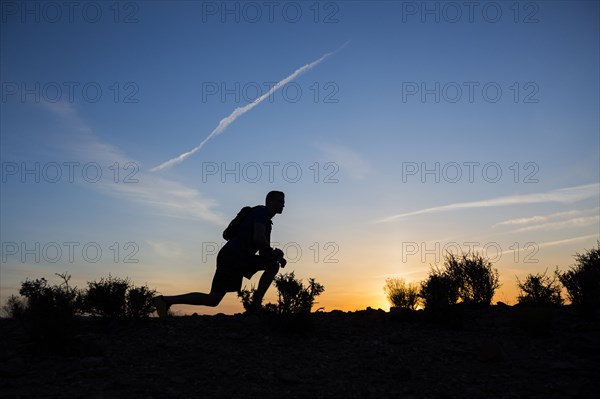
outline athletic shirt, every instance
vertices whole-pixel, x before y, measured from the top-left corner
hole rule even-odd
[[[245,254],[254,254],[259,250],[258,246],[254,243],[254,224],[259,223],[264,224],[266,228],[266,235],[267,241],[270,246],[270,236],[272,228],[272,221],[270,220],[268,211],[266,207],[267,206],[260,205],[253,207],[240,226],[238,235],[227,243],[237,250]]]

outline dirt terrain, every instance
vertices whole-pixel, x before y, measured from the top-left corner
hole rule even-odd
[[[0,390],[2,398],[266,398],[273,397],[296,398],[594,398],[600,389],[600,322],[583,319],[566,306],[553,315],[506,306],[495,306],[486,309],[458,311],[432,320],[421,313],[402,314],[371,310],[346,313],[342,312],[316,313],[296,318],[247,315],[186,316],[137,322],[82,319],[75,335],[64,348],[41,348],[24,336],[22,324],[14,320],[0,319],[2,345],[0,349]]]

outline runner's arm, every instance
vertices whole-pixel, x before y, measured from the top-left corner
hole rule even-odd
[[[254,223],[254,236],[253,238],[255,243],[259,249],[260,253],[265,254],[273,259],[278,259],[281,267],[285,267],[287,261],[283,257],[284,253],[279,249],[275,249],[270,246],[270,243],[266,236],[266,228],[264,224],[260,223]]]
[[[254,232],[253,239],[255,243],[261,252],[264,251],[267,253],[273,253],[273,248],[270,247],[270,243],[266,236],[266,228],[265,224],[256,222],[258,223],[254,223]]]

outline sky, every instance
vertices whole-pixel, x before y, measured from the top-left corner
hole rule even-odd
[[[491,260],[502,281],[494,300],[516,304],[517,282],[527,275],[573,266],[574,255],[594,247],[600,238],[600,116],[599,3],[594,1],[497,1],[493,2],[387,1],[120,1],[26,2],[1,0],[0,79],[1,234],[0,297],[2,304],[28,278],[44,277],[58,283],[55,273],[69,272],[76,287],[109,275],[127,278],[167,295],[209,291],[223,229],[243,206],[263,204],[268,190],[286,192],[285,211],[273,219],[272,245],[283,249],[289,262],[285,270],[302,279],[314,278],[326,288],[314,308],[351,311],[368,307],[389,309],[383,288],[387,278],[423,281],[432,267],[443,264],[445,252],[478,252]],[[177,314],[232,314],[243,311],[239,299],[231,292],[217,308],[176,306]],[[248,288],[258,283],[258,274],[243,284]],[[277,301],[274,286],[264,300]]]

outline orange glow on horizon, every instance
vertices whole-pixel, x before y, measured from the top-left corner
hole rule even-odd
[[[383,290],[384,280],[369,292],[365,292],[359,287],[355,287],[358,294],[353,295],[349,293],[336,291],[328,292],[326,287],[322,295],[316,298],[312,311],[314,312],[321,309],[326,312],[337,310],[348,312],[363,310],[369,307],[373,309],[381,309],[388,312],[391,306],[388,301]],[[227,294],[221,303],[216,307],[212,307],[188,305],[175,305],[171,308],[176,315],[191,315],[195,313],[199,315],[207,315],[224,314],[231,315],[244,312],[241,302],[236,293],[232,292]],[[500,279],[501,286],[495,293],[491,304],[495,304],[499,301],[509,305],[515,305],[517,301],[518,290],[516,277],[512,279],[508,276],[504,279],[501,274]],[[202,291],[202,288],[191,289],[190,282],[171,285],[171,290],[175,293],[195,292]],[[277,303],[277,291],[273,285],[266,294],[264,303]],[[244,280],[245,286],[250,287],[247,280]],[[203,287],[208,285],[202,283]],[[183,288],[177,290],[178,286]]]

